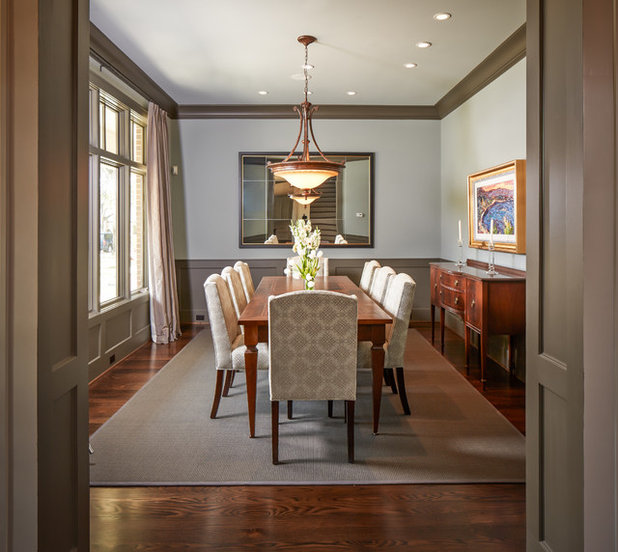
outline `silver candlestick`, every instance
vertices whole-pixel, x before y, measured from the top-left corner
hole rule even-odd
[[[463,244],[462,240],[458,240],[457,244],[459,249],[459,260],[454,264],[460,269],[464,267],[465,265],[463,254]]]
[[[488,245],[489,255],[488,270],[485,272],[489,275],[494,276],[492,275],[497,275],[498,273],[495,269],[495,259],[494,248],[495,250],[494,244],[490,242]]]

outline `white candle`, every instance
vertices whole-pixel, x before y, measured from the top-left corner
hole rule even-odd
[[[458,223],[458,241],[461,242],[462,240],[462,233],[461,224],[461,220],[459,220]]]
[[[494,244],[493,240],[494,228],[494,219],[491,220],[490,229],[489,243],[492,247]]]

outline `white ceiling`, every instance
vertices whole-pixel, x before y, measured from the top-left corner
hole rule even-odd
[[[315,65],[309,85],[313,93],[309,100],[314,104],[383,105],[433,105],[503,41],[525,22],[525,0],[95,0],[91,0],[91,21],[137,64],[179,104],[294,104],[302,101],[303,82],[291,77],[302,73],[304,49],[295,39],[302,34],[313,34],[319,41],[309,47],[309,62]],[[445,22],[434,21],[433,14],[448,11],[453,17]],[[414,45],[421,40],[433,42],[432,48],[421,50]],[[403,68],[405,62],[415,62],[419,66],[413,69]],[[268,90],[268,96],[258,96],[258,90]],[[356,90],[357,96],[347,96],[347,90]]]

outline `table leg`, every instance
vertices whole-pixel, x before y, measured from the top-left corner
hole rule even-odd
[[[469,376],[470,363],[469,356],[470,342],[471,332],[470,328],[466,325],[464,325],[464,329],[465,335],[464,333],[465,353],[465,364],[466,372]]]
[[[373,394],[373,433],[377,435],[378,431],[381,403],[382,389],[382,382],[384,374],[384,366],[385,352],[383,347],[385,340],[385,325],[377,325],[372,328],[372,366],[373,380],[372,384]]]
[[[512,377],[515,373],[515,367],[513,359],[514,341],[514,335],[509,335],[508,348],[508,365],[510,374]]]
[[[440,324],[441,346],[441,353],[444,354],[444,350],[445,330],[445,309],[442,307],[440,307]]]
[[[245,366],[247,394],[247,401],[249,421],[249,434],[252,439],[255,435],[255,422],[256,400],[257,372],[257,356],[258,330],[257,326],[252,326],[246,325],[244,339],[246,345],[245,358]]]
[[[431,344],[434,345],[435,339],[435,305],[431,303],[430,307],[431,325]]]
[[[486,379],[485,374],[486,364],[487,344],[488,336],[486,331],[481,331],[480,336],[480,361],[481,379],[482,389],[485,390],[486,386]]]

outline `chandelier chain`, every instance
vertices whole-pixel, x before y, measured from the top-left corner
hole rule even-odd
[[[304,71],[304,82],[305,80],[304,89],[304,96],[305,102],[307,102],[308,92],[308,46],[306,43],[304,46],[305,50],[305,54]]]

